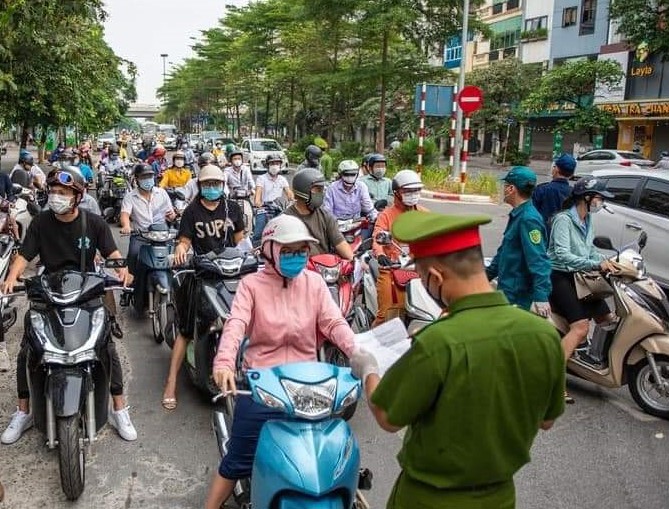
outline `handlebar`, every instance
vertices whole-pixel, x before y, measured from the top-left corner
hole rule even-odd
[[[214,396],[211,401],[214,403],[218,402],[219,400],[227,397],[231,395],[234,397],[241,396],[252,396],[252,391],[244,390],[236,390],[234,393],[230,391],[223,391]]]

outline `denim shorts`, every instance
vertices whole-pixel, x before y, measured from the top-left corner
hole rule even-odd
[[[271,419],[281,418],[284,412],[269,408],[253,401],[250,396],[237,396],[233,420],[231,434],[228,444],[228,453],[221,461],[218,472],[222,477],[232,480],[239,480],[251,477],[252,469],[259,436],[264,423]]]

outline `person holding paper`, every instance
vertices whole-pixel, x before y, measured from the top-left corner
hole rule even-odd
[[[511,305],[502,293],[492,290],[484,269],[478,227],[491,221],[487,216],[447,216],[430,212],[414,211],[399,216],[391,231],[398,241],[408,242],[423,284],[434,299],[449,309],[449,314],[418,332],[410,349],[380,379],[377,360],[367,351],[350,359],[354,374],[362,379],[371,411],[381,427],[391,433],[408,427],[398,459],[402,469],[386,506],[390,509],[511,509],[515,507],[514,474],[530,460],[530,449],[539,429],[548,430],[564,410],[565,366],[558,333],[546,320]]]

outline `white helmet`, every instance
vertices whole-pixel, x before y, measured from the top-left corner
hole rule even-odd
[[[304,222],[295,216],[285,214],[281,214],[268,222],[263,231],[262,236],[262,245],[269,241],[273,241],[279,244],[289,244],[299,242],[305,242],[318,243],[318,240],[311,236]]]
[[[199,182],[205,181],[209,181],[213,180],[223,182],[225,181],[225,177],[223,172],[219,167],[210,164],[203,167],[200,171],[198,178]]]
[[[412,190],[420,190],[424,187],[419,174],[412,170],[405,169],[398,172],[392,180],[392,190],[397,191],[401,189]]]
[[[359,166],[356,161],[350,160],[343,160],[338,166],[338,173],[341,174],[349,173],[350,174],[357,174],[359,171]]]

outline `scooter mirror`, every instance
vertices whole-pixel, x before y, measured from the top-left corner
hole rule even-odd
[[[646,232],[642,231],[640,235],[637,244],[638,242],[639,249],[640,251],[644,249],[647,244],[648,236]]]
[[[378,199],[374,204],[375,209],[378,211],[380,211],[384,209],[388,206],[388,200],[384,199]]]
[[[612,243],[611,238],[602,236],[598,236],[594,238],[593,243],[597,248],[607,250],[615,250]]]
[[[376,242],[381,245],[390,245],[392,242],[392,237],[391,233],[386,231],[381,231],[383,232],[379,232],[375,238]]]
[[[12,194],[16,195],[20,194],[23,190],[23,188],[20,184],[16,183],[13,183],[12,186]]]
[[[119,269],[127,267],[127,260],[124,258],[118,258],[114,259],[106,259],[104,263],[104,267],[106,268],[113,269]]]

